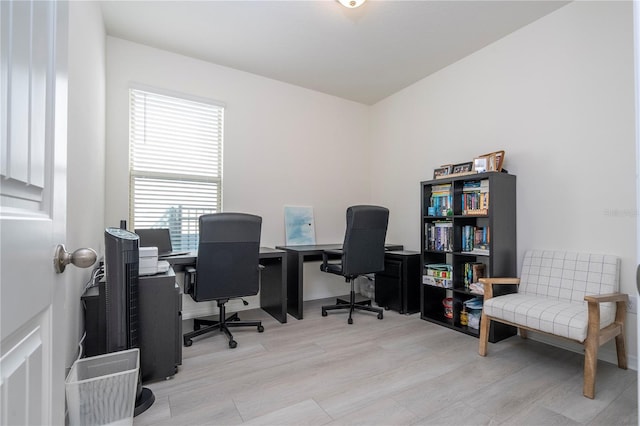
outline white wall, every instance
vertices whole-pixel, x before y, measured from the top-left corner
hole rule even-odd
[[[372,109],[372,201],[392,206],[390,240],[403,242],[408,248],[420,249],[420,212],[419,181],[431,180],[433,169],[440,165],[468,161],[481,154],[502,149],[506,150],[505,167],[517,177],[517,217],[518,259],[529,248],[553,248],[612,253],[622,258],[621,290],[635,295],[636,240],[636,182],[634,108],[633,27],[631,2],[574,2],[375,105]],[[636,315],[629,315],[627,335],[629,355],[634,365],[637,354]],[[612,346],[607,346],[602,357],[614,359]]]
[[[91,2],[69,2],[68,106],[67,233],[66,248],[71,251],[83,247],[95,248],[101,255],[103,250],[105,165],[105,32],[99,5]],[[92,270],[69,266],[65,272],[71,285],[67,288],[65,300],[67,319],[66,367],[70,367],[78,354],[78,343],[84,331],[83,313],[80,298]]]
[[[107,174],[105,226],[118,226],[119,220],[128,218],[128,90],[130,82],[225,103],[223,210],[253,213],[263,217],[262,245],[274,247],[285,243],[283,208],[286,205],[314,206],[317,243],[341,242],[344,235],[346,207],[353,204],[370,202],[369,171],[371,151],[368,144],[369,108],[364,105],[239,71],[116,38],[107,37],[107,139],[106,166]],[[319,272],[318,264],[311,264],[304,267],[311,280],[320,283],[304,295],[306,299],[342,294],[347,290],[343,280]]]

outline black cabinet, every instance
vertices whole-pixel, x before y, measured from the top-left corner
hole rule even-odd
[[[138,292],[139,306],[139,327],[140,365],[143,382],[166,378],[175,375],[182,360],[182,322],[181,311],[182,295],[176,281],[174,272],[171,268],[168,273],[150,276],[139,276]]]
[[[420,252],[399,250],[401,251],[389,251],[385,253],[385,270],[375,274],[375,301],[378,306],[397,311],[402,314],[410,314],[419,312],[420,308],[420,287],[421,277]]]
[[[140,354],[140,365],[141,377],[143,382],[166,378],[175,375],[178,367],[182,362],[182,319],[181,315],[182,295],[176,281],[174,272],[171,268],[167,273],[150,276],[140,276],[138,284],[138,335]],[[101,295],[104,285],[89,288],[82,297],[85,308],[85,356],[93,356],[106,353],[105,301]]]
[[[489,172],[462,176],[450,176],[421,183],[421,243],[423,259],[420,302],[422,319],[474,336],[479,336],[479,320],[481,311],[468,307],[481,304],[482,296],[474,287],[473,270],[481,270],[484,277],[517,277],[516,240],[516,176],[505,173]],[[490,341],[495,342],[516,334],[515,327],[493,322],[490,328]],[[501,286],[501,292],[517,291],[513,286]]]

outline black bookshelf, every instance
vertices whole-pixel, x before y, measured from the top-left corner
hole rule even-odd
[[[488,172],[459,176],[452,176],[421,182],[421,245],[423,274],[426,274],[426,264],[447,264],[452,266],[451,276],[447,288],[436,285],[421,283],[420,300],[421,319],[438,324],[475,337],[479,337],[479,328],[474,328],[461,324],[461,314],[465,301],[482,296],[471,292],[464,282],[464,263],[483,263],[485,277],[517,277],[516,238],[516,176],[499,172]],[[488,185],[488,201],[482,206],[465,211],[463,204],[463,195],[466,182],[482,182]],[[490,239],[479,253],[462,252],[464,226],[479,229],[488,229]],[[432,191],[450,183],[450,192],[449,203],[435,211],[431,210]],[[516,334],[516,328],[505,324],[491,323],[489,341],[495,342]],[[446,233],[445,244],[437,244],[433,234],[443,235],[433,230],[438,222],[438,227],[450,229]],[[446,316],[443,300],[452,298],[452,315]],[[499,291],[506,293],[516,291],[515,286],[507,286]]]

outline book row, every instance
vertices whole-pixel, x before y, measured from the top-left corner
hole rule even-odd
[[[489,199],[489,193],[470,192],[472,193],[462,193],[462,207],[464,215],[488,215]]]
[[[425,223],[425,242],[426,246],[425,249],[433,251],[453,251],[453,244],[454,240],[453,235],[453,223],[449,221],[435,221],[437,222]]]
[[[431,216],[447,216],[450,211],[452,211],[453,205],[453,200],[451,190],[451,184],[433,185],[430,200],[430,204],[427,209],[428,215]]]
[[[423,284],[439,287],[448,288],[453,288],[453,269],[452,265],[446,264],[426,264],[423,277]],[[479,262],[465,262],[462,266],[463,275],[461,281],[465,289],[473,293],[479,294],[483,294],[483,286],[479,283],[479,279],[485,277],[486,264]]]
[[[489,180],[485,179],[478,181],[467,181],[463,182],[461,198],[462,212],[463,215],[487,215],[489,206]],[[452,185],[449,183],[445,184],[433,185],[431,188],[431,194],[427,208],[427,216],[447,216],[453,214],[453,208]]]
[[[480,254],[489,254],[489,250],[490,236],[489,227],[483,227],[468,225],[462,226],[462,237],[461,252],[470,252]]]
[[[454,251],[454,240],[453,223],[450,221],[443,220],[425,223],[425,250],[438,251],[450,252]],[[482,255],[490,255],[490,228],[470,225],[465,225],[461,227],[461,239],[460,252]]]

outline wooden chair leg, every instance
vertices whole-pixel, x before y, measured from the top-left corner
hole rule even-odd
[[[627,309],[627,301],[622,301],[616,303],[616,317],[615,322],[619,327],[619,331],[615,338],[618,363],[618,367],[627,370],[627,358],[625,338],[625,325]],[[640,280],[640,264],[638,267],[638,277]]]
[[[527,339],[528,337],[527,330],[523,328],[519,328],[519,333],[521,338],[523,339]]]
[[[595,379],[597,366],[598,341],[597,336],[588,336],[585,342],[584,376],[583,391],[583,395],[588,398],[593,399],[595,396]]]
[[[487,352],[487,347],[489,335],[490,322],[491,322],[489,318],[483,313],[481,317],[480,325],[479,348],[479,354],[482,356],[486,356]]]
[[[618,367],[622,369],[627,369],[627,363],[626,346],[625,341],[624,330],[622,330],[620,334],[615,337],[616,345],[617,358],[618,362]]]

